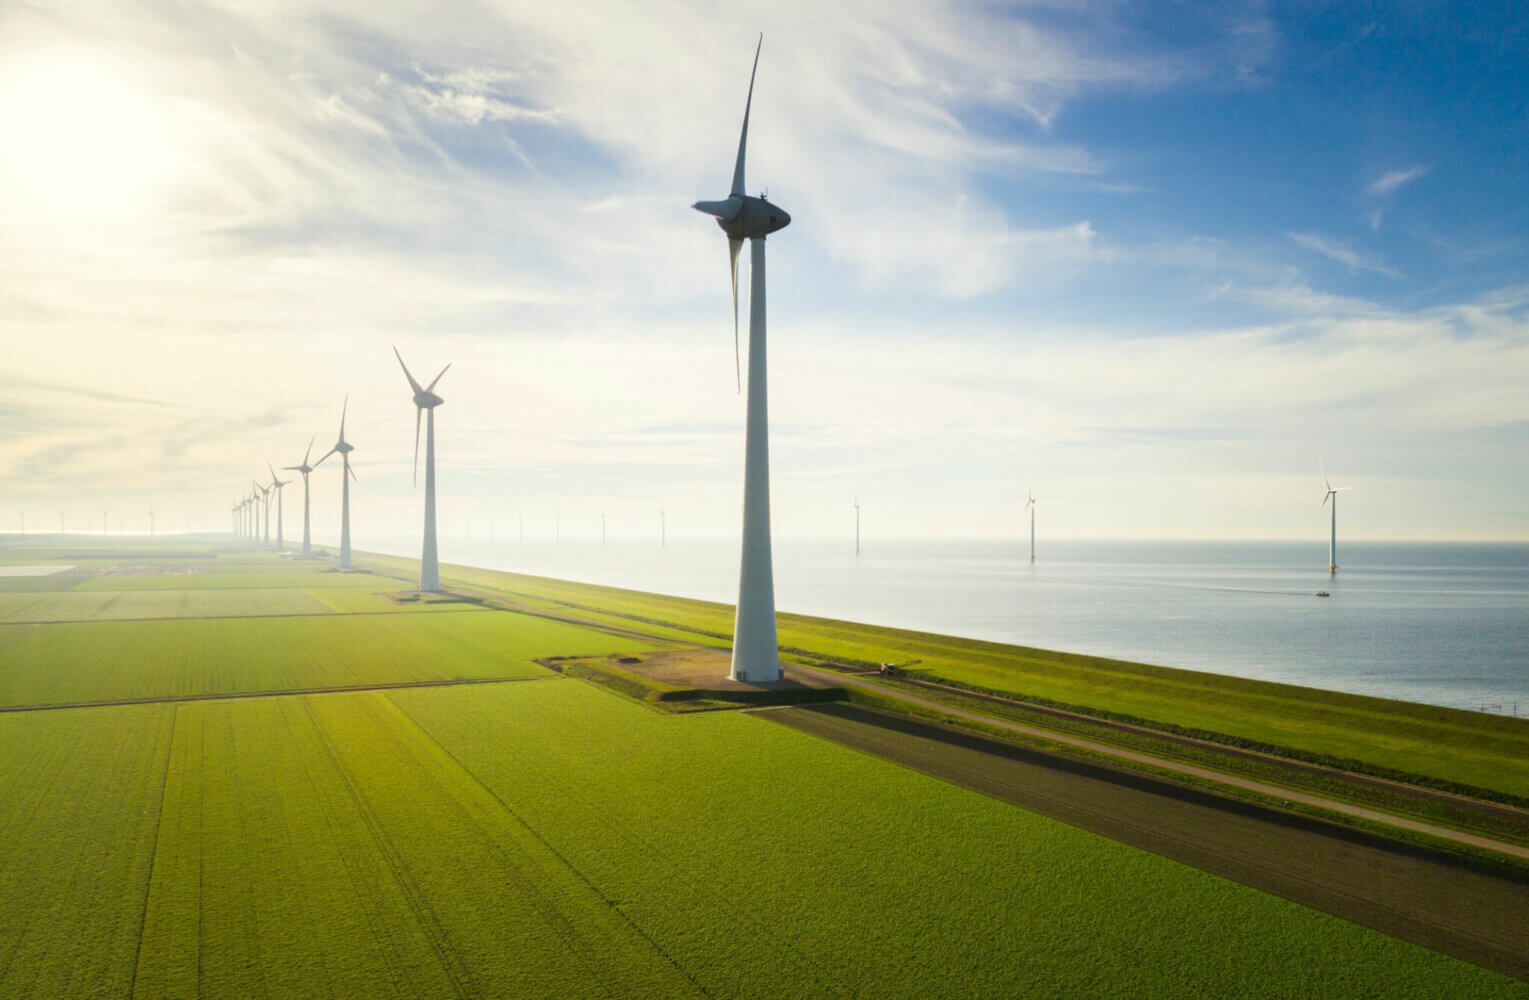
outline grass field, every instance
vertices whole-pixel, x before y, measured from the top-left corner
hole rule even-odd
[[[780,644],[820,658],[867,664],[921,660],[914,674],[1233,738],[1452,782],[1529,798],[1529,719],[1520,719],[1014,646],[794,615],[780,615]],[[592,608],[628,619],[682,626],[704,636],[730,637],[733,613],[726,605],[507,573],[451,566],[442,570],[445,578],[479,589],[524,595],[534,600]],[[369,556],[380,567],[405,561]]]
[[[46,597],[86,612],[87,622],[0,625],[0,707],[149,699],[186,701],[0,712],[0,996],[824,996],[1525,997],[1527,985],[759,717],[728,711],[669,716],[531,662],[540,656],[597,656],[663,644],[507,611],[448,604],[423,612],[383,597],[399,580],[330,587],[278,560],[246,556],[225,587],[10,594],[0,613],[25,616],[22,600]],[[461,678],[536,678],[533,682],[304,694],[286,692]],[[608,609],[622,616],[669,607],[656,598]],[[129,610],[157,620],[103,620]],[[195,617],[242,609],[253,617]]]
[[[541,676],[548,672],[530,662],[533,658],[568,652],[599,654],[619,651],[625,644],[611,637],[533,618],[475,611],[458,614],[409,614],[29,625],[0,625],[0,707],[61,704],[385,684],[437,679]]]

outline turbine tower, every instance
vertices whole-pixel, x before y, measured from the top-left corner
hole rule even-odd
[[[735,366],[741,392],[741,361],[738,343],[737,271],[739,255],[745,238],[751,242],[750,328],[750,378],[747,397],[745,477],[739,594],[735,623],[731,673],[732,679],[756,682],[778,681],[781,677],[775,618],[770,516],[766,350],[766,237],[790,224],[790,215],[762,197],[749,197],[745,191],[745,161],[752,93],[762,41],[761,35],[754,61],[729,197],[720,201],[700,201],[692,207],[714,217],[728,238],[735,319]]]
[[[1027,490],[1027,500],[1026,507],[1029,511],[1030,515],[1030,562],[1036,562],[1035,537],[1035,519],[1037,502],[1031,491]]]
[[[275,475],[275,471],[268,461],[268,470],[272,477],[272,487],[276,494],[278,511],[277,524],[277,537],[276,546],[278,550],[284,549],[284,506],[282,498],[282,488],[291,481],[282,481]]]
[[[349,509],[350,481],[356,478],[349,461],[349,454],[355,449],[345,438],[345,422],[348,409],[348,394],[342,406],[342,417],[337,442],[319,461],[319,465],[331,455],[338,453],[342,455],[342,510],[339,564],[340,569],[351,569],[350,511]]]
[[[426,428],[426,468],[424,530],[419,590],[429,592],[441,591],[439,572],[436,527],[436,502],[434,444],[434,409],[444,401],[432,391],[450,366],[449,362],[427,387],[422,387],[413,377],[395,346],[395,353],[413,392],[413,401],[416,407],[416,441],[414,463],[415,482],[417,486],[419,447],[420,417],[427,413]]]
[[[311,558],[310,505],[310,498],[309,475],[315,467],[308,463],[316,435],[311,439],[302,461],[298,466],[284,467],[284,471],[296,471],[301,474],[304,488],[303,529],[302,558]]]
[[[263,512],[261,516],[257,518],[257,531],[260,535],[260,544],[269,548],[270,538],[270,520],[269,513],[271,486],[263,486],[256,480],[251,481],[258,494],[257,501],[259,510]],[[263,528],[260,526],[263,519]]]
[[[1337,494],[1352,489],[1348,487],[1333,487],[1323,467],[1323,475],[1326,491],[1322,503],[1325,507],[1331,499],[1330,523],[1329,573],[1334,576],[1337,570],[1336,557],[1336,510]]]

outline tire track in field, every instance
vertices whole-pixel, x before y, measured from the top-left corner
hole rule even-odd
[[[401,968],[386,958],[403,951],[394,928],[384,912],[385,907],[375,891],[378,880],[370,877],[370,867],[358,859],[351,848],[353,842],[337,825],[334,810],[330,808],[330,798],[309,754],[299,753],[297,758],[316,801],[321,806],[321,814],[354,896],[361,903],[366,922],[372,933],[372,942],[386,944],[388,948],[381,950],[382,964],[392,981],[398,996],[421,996],[421,990],[411,988]],[[282,719],[293,746],[299,745],[303,741],[291,722],[292,706],[283,706]],[[307,729],[315,728],[310,717]],[[334,997],[335,991],[331,988],[328,992]]]
[[[412,724],[417,731],[499,805],[502,810],[555,858],[570,873],[644,941],[669,965],[689,982],[701,996],[715,995],[703,984],[625,911],[616,900],[608,896],[579,868],[575,865],[495,791],[487,785],[462,761],[446,747],[404,708],[389,698],[397,711]]]
[[[158,796],[158,810],[156,815],[152,849],[147,867],[143,896],[143,904],[140,914],[132,977],[128,991],[130,996],[136,996],[138,975],[142,960],[144,940],[153,882],[153,877],[159,858],[159,848],[169,781],[169,774],[178,732],[179,706],[171,706],[169,726],[170,732],[161,773],[161,784]]]
[[[599,981],[606,996],[617,996],[601,974],[602,966],[588,955],[585,937],[565,914],[555,898],[542,890],[538,880],[534,857],[522,848],[516,856],[467,809],[454,797],[447,800],[456,807],[455,814],[479,833],[478,840],[491,846],[505,864],[515,875],[522,894],[542,919],[563,942],[567,950],[578,957],[588,970],[588,979]],[[389,699],[384,702],[395,715],[410,723],[413,729],[418,729],[417,723]],[[420,729],[425,752],[440,745]],[[418,755],[403,739],[396,741],[402,752]],[[456,769],[467,773],[448,753],[446,759],[451,760]]]
[[[302,705],[317,733],[321,744],[377,848],[420,926],[425,932],[426,938],[459,997],[479,996],[483,992],[472,980],[470,970],[451,946],[443,926],[419,888],[408,875],[400,853],[387,835],[379,818],[357,788],[334,748],[332,741],[314,713],[310,702],[303,701]]]

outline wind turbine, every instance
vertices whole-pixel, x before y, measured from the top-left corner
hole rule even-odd
[[[434,444],[434,409],[444,401],[432,391],[450,366],[449,362],[427,387],[423,387],[412,377],[395,345],[395,354],[413,391],[413,401],[416,407],[415,481],[417,485],[420,417],[428,411],[426,434],[426,469],[424,531],[419,590],[429,592],[439,592],[440,588],[436,530],[436,506]]]
[[[316,435],[311,439],[302,461],[298,466],[284,467],[284,471],[296,471],[301,474],[304,488],[303,529],[302,558],[311,558],[310,505],[310,496],[309,475],[315,467],[308,464]]]
[[[349,454],[354,450],[352,445],[345,440],[345,421],[348,408],[348,394],[342,407],[342,416],[337,443],[319,461],[319,465],[331,455],[338,453],[342,455],[342,515],[339,566],[342,570],[351,568],[350,514],[349,508],[350,482],[356,478],[349,461]]]
[[[735,323],[735,367],[741,392],[741,362],[738,340],[737,278],[739,253],[746,238],[751,246],[750,329],[750,378],[747,399],[745,475],[739,595],[735,623],[731,676],[734,680],[773,681],[781,679],[775,619],[769,497],[768,421],[766,342],[766,237],[790,224],[790,215],[761,197],[750,197],[745,192],[745,160],[753,87],[762,41],[762,34],[756,50],[729,197],[723,200],[696,202],[693,208],[714,217],[729,241]]]
[[[273,486],[263,486],[256,480],[252,480],[252,484],[257,492],[258,496],[257,502],[261,511],[263,511],[263,526],[260,530],[260,542],[264,547],[269,547],[270,541],[270,519],[269,515],[270,497]],[[261,519],[257,517],[257,528],[261,523]]]
[[[1352,489],[1348,487],[1333,487],[1325,472],[1325,466],[1322,470],[1326,492],[1321,505],[1326,506],[1331,499],[1330,526],[1329,574],[1334,576],[1337,570],[1336,557],[1336,510],[1337,494]]]
[[[1031,491],[1027,489],[1027,500],[1026,507],[1029,511],[1030,515],[1030,562],[1036,562],[1035,539],[1035,519],[1037,503],[1036,499]]]
[[[280,550],[284,549],[284,505],[282,497],[282,488],[291,481],[282,481],[275,475],[275,471],[268,461],[268,470],[272,477],[272,487],[276,494],[278,511],[277,526],[277,538],[276,547]]]

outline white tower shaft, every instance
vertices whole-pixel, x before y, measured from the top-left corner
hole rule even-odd
[[[1330,496],[1331,501],[1330,522],[1329,572],[1331,576],[1336,573],[1336,515],[1337,495],[1334,491]]]
[[[1033,502],[1030,507],[1030,560],[1033,564],[1036,560],[1035,533],[1035,525],[1036,511]]]
[[[283,522],[284,504],[282,498],[282,491],[278,488],[276,492],[278,510],[277,513],[277,535],[276,544],[278,549],[284,548],[284,535]]]
[[[309,473],[305,470],[302,474],[304,490],[303,525],[302,558],[311,558],[310,506]]]
[[[439,574],[436,528],[436,498],[434,452],[434,406],[427,408],[426,422],[425,473],[425,522],[419,587],[420,591],[435,592],[441,590]]]
[[[731,678],[753,682],[771,682],[781,678],[776,630],[770,516],[766,328],[766,245],[763,237],[755,237],[751,241],[751,272],[748,381],[743,525],[739,593],[735,623]]]
[[[339,567],[343,569],[352,568],[351,549],[349,495],[350,470],[347,452],[342,454],[343,465],[342,474],[342,517]]]

